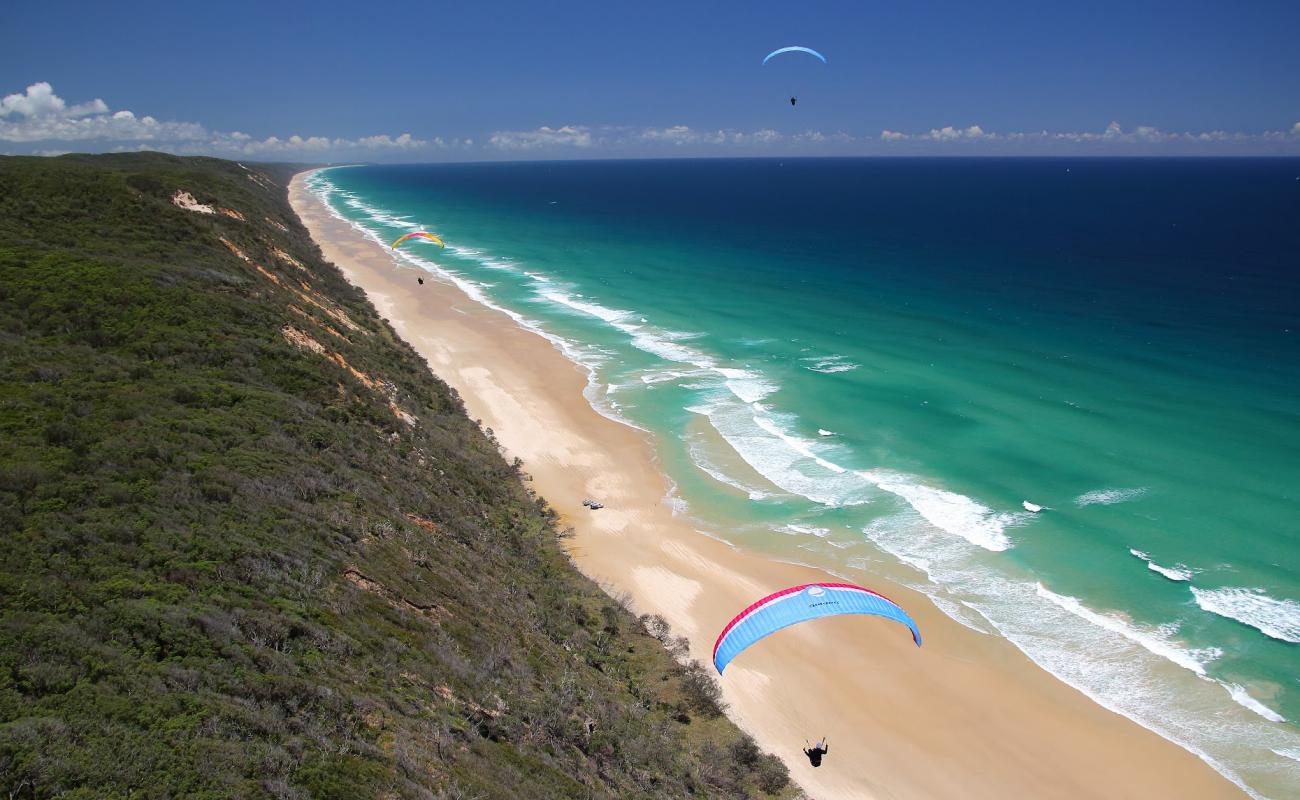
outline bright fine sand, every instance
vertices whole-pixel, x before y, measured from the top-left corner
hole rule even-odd
[[[811,798],[1241,798],[1245,794],[1195,756],[1122,717],[1108,711],[1037,667],[1005,640],[973,632],[945,616],[925,596],[879,579],[870,586],[908,608],[924,635],[924,648],[915,648],[908,633],[895,623],[840,617],[784,630],[743,654],[721,680],[730,716],[765,748],[786,760],[793,777]],[[461,394],[470,415],[492,429],[511,457],[519,456],[539,492],[577,532],[568,544],[578,567],[612,593],[628,593],[637,611],[662,614],[690,642],[693,656],[709,664],[714,638],[731,617],[756,599],[790,585],[838,579],[813,569],[769,561],[698,533],[664,501],[669,487],[645,434],[599,415],[583,398],[587,375],[543,338],[516,325],[508,316],[477,304],[454,287],[401,266],[389,252],[335,217],[304,186],[302,173],[291,182],[290,201],[328,260],[335,263],[443,379]],[[830,751],[821,768],[813,769],[799,751],[805,738],[828,736]],[[580,504],[585,497],[598,497],[607,507],[593,513]]]

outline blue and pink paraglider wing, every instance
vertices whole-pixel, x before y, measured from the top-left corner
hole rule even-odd
[[[916,646],[921,646],[921,636],[915,623],[907,613],[894,602],[871,590],[849,584],[819,583],[795,586],[770,595],[749,606],[726,626],[715,643],[714,664],[719,673],[741,652],[764,637],[795,624],[822,617],[850,614],[874,615],[894,620],[909,627]]]

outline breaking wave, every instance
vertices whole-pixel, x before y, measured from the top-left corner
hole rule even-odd
[[[1038,582],[1035,589],[1038,595],[1092,624],[1118,634],[1142,647],[1150,652],[1202,677],[1206,676],[1205,664],[1222,655],[1222,651],[1215,648],[1193,650],[1173,642],[1172,635],[1178,626],[1168,626],[1152,631],[1143,629],[1132,623],[1117,616],[1099,613],[1088,608],[1076,598],[1051,592]]]
[[[1231,587],[1219,589],[1204,589],[1190,587],[1197,605],[1203,610],[1255,628],[1271,638],[1293,643],[1300,643],[1300,602],[1287,599],[1278,600],[1269,596],[1263,590]]]
[[[1234,701],[1269,721],[1281,723],[1287,721],[1284,717],[1266,706],[1249,694],[1245,688],[1239,685],[1224,682],[1224,686]]]
[[[1139,550],[1130,548],[1129,552],[1134,556],[1145,562],[1150,570],[1155,572],[1172,581],[1183,582],[1190,580],[1199,570],[1192,569],[1181,563],[1174,567],[1165,567],[1155,563],[1147,553]]]
[[[856,473],[879,488],[901,497],[932,525],[989,551],[1005,551],[1013,546],[1006,532],[1007,527],[1027,518],[1026,514],[995,512],[972,499],[960,494],[924,485],[905,475],[878,469]]]

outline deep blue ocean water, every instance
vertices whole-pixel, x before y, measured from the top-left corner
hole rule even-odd
[[[331,169],[309,179],[336,211],[383,243],[416,228],[443,235],[447,250],[420,243],[399,251],[402,265],[452,281],[542,333],[592,372],[588,398],[599,410],[653,432],[679,508],[706,532],[785,560],[814,564],[868,585],[875,574],[917,587],[967,626],[1009,639],[1044,667],[1109,707],[1188,747],[1262,797],[1295,796],[1300,780],[1300,706],[1300,159],[765,159],[396,166]]]

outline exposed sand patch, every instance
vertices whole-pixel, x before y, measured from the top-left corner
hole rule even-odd
[[[662,566],[635,567],[630,574],[642,593],[663,597],[658,611],[671,625],[675,633],[689,637],[699,634],[696,618],[690,613],[696,598],[703,588],[699,582],[682,576]]]
[[[409,426],[415,426],[416,418],[397,404],[394,396],[396,389],[390,382],[375,378],[355,368],[340,354],[330,350],[305,332],[286,324],[280,331],[287,341],[299,348],[320,355],[334,363],[348,372],[368,389],[387,398],[390,413]]]
[[[200,203],[188,192],[178,190],[172,197],[172,202],[179,207],[186,210],[198,213],[209,214],[215,214],[215,209],[211,206]]]

